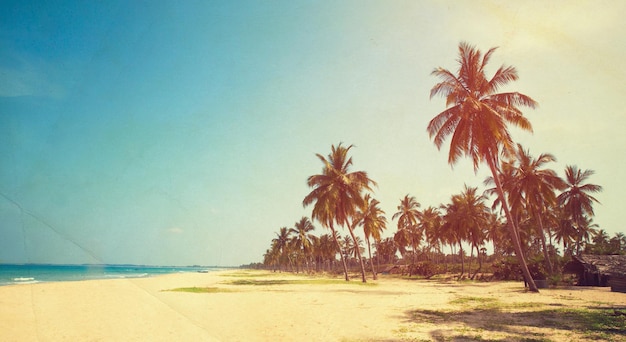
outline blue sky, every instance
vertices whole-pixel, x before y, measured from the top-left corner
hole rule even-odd
[[[315,153],[328,154],[331,144],[353,144],[354,170],[365,170],[379,185],[374,194],[390,219],[401,197],[409,193],[425,206],[442,204],[466,185],[482,187],[486,167],[475,174],[469,160],[450,168],[446,151],[437,151],[425,132],[428,121],[445,108],[443,99],[429,99],[429,91],[436,81],[429,73],[438,66],[454,70],[458,43],[465,40],[483,50],[498,45],[490,70],[504,64],[516,66],[521,79],[506,89],[520,91],[539,101],[539,109],[524,111],[534,126],[534,134],[513,130],[514,137],[535,155],[548,151],[559,159],[552,167],[562,175],[566,164],[597,171],[590,181],[604,187],[594,221],[611,235],[623,229],[621,221],[621,196],[626,190],[621,178],[626,152],[626,109],[625,25],[620,15],[626,11],[623,1],[532,1],[521,4],[493,1],[345,1],[341,2],[287,1],[188,1],[50,2],[4,1],[0,19],[0,262],[105,263],[237,265],[260,260],[276,230],[311,214],[301,204],[308,191],[305,178],[322,170]],[[395,231],[395,222],[389,222],[387,236]]]

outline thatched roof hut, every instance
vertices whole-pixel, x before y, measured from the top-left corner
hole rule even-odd
[[[573,256],[573,260],[565,268],[565,272],[577,274],[579,278],[578,285],[585,286],[611,286],[613,291],[626,292],[626,255],[594,255],[582,254],[584,255]]]

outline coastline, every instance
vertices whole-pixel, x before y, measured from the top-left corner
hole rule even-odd
[[[480,305],[497,303],[506,315],[516,318],[515,313],[542,308],[546,310],[597,307],[615,308],[621,310],[626,308],[626,294],[610,292],[608,288],[575,287],[543,290],[540,294],[526,293],[522,284],[515,282],[478,283],[413,280],[385,277],[364,285],[355,280],[345,284],[341,280],[271,272],[240,270],[223,270],[206,273],[183,273],[162,275],[146,278],[115,279],[0,286],[0,341],[53,341],[60,340],[145,341],[382,341],[426,340],[480,334],[483,338],[516,339],[531,334],[544,336],[548,340],[583,340],[585,336],[564,329],[511,322],[506,327],[490,329],[481,325],[493,319]],[[182,288],[207,289],[209,293],[197,293],[168,291]],[[438,313],[461,312],[447,317]]]

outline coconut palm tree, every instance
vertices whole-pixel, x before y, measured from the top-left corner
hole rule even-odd
[[[405,197],[400,200],[400,204],[397,208],[398,211],[392,216],[392,220],[398,219],[397,223],[398,231],[396,234],[399,234],[396,240],[399,244],[410,245],[412,249],[413,261],[411,262],[415,263],[415,260],[422,237],[422,232],[418,229],[418,224],[421,214],[418,208],[422,205],[416,200],[416,198],[407,194]],[[411,276],[411,267],[409,267],[409,276]]]
[[[450,148],[447,161],[453,166],[464,154],[472,159],[475,172],[483,161],[487,164],[491,172],[508,221],[509,231],[519,262],[531,291],[538,292],[536,285],[532,279],[525,260],[517,234],[517,230],[505,198],[503,189],[498,176],[499,157],[501,153],[507,153],[512,150],[513,142],[506,124],[512,124],[524,130],[532,131],[531,125],[517,106],[536,107],[537,103],[531,98],[518,92],[497,93],[500,87],[518,79],[517,70],[511,66],[500,66],[491,79],[487,79],[485,68],[496,48],[489,49],[483,56],[481,51],[463,42],[459,46],[459,69],[457,75],[443,68],[435,69],[432,74],[442,80],[431,89],[430,98],[440,95],[446,98],[447,109],[440,113],[428,123],[427,131],[439,150],[447,137],[451,135]]]
[[[593,206],[593,202],[600,203],[596,198],[591,195],[593,193],[601,192],[603,187],[593,184],[584,184],[595,172],[592,170],[581,171],[577,166],[566,166],[565,172],[566,190],[557,197],[558,203],[564,207],[566,213],[572,221],[578,233],[576,240],[576,250],[579,254],[581,249],[580,243],[583,237],[586,217],[591,217],[594,215]]]
[[[376,253],[376,257],[379,262],[381,261],[386,264],[393,263],[395,262],[395,260],[397,249],[396,243],[394,241],[393,237],[389,237],[379,241],[375,243]]]
[[[569,218],[562,207],[555,207],[554,215],[553,218],[554,222],[552,223],[554,227],[554,238],[557,243],[562,243],[563,247],[563,251],[564,255],[569,255],[573,254],[572,244],[576,241],[577,231],[573,224],[572,220]]]
[[[623,254],[624,250],[624,248],[626,245],[626,236],[624,233],[618,232],[619,233],[615,233],[614,237],[611,238],[609,242],[611,246],[612,254]]]
[[[458,195],[451,196],[451,202],[442,206],[444,211],[442,229],[442,235],[452,249],[455,245],[459,245],[459,253],[461,260],[461,273],[459,276],[459,280],[465,272],[463,243],[467,238],[468,233],[466,230],[467,226],[463,225],[462,209],[460,205]]]
[[[330,228],[334,235],[334,223],[340,226],[347,227],[352,238],[357,243],[351,224],[356,212],[356,208],[362,204],[363,200],[362,194],[365,190],[370,191],[372,186],[377,184],[369,178],[366,172],[362,171],[349,172],[352,164],[352,158],[347,156],[353,145],[344,148],[341,143],[336,147],[332,144],[331,151],[327,158],[319,154],[315,154],[323,162],[324,166],[321,174],[310,176],[307,181],[308,186],[314,189],[303,199],[303,207],[314,203],[312,218],[317,220],[325,227]],[[361,265],[362,281],[366,283],[364,263],[357,248],[358,257]],[[343,259],[344,265],[345,280],[349,280],[347,268]]]
[[[287,227],[280,227],[279,232],[275,232],[276,237],[272,241],[274,247],[279,251],[280,257],[280,261],[281,265],[289,264],[291,267],[291,259],[290,255],[291,251],[290,237],[290,233]]]
[[[441,226],[442,224],[441,219],[441,215],[438,209],[434,207],[430,206],[423,210],[420,215],[420,220],[418,224],[418,229],[423,232],[427,246],[427,250],[430,252],[433,248],[437,255],[441,253],[442,249],[441,232],[442,234]]]
[[[332,270],[334,262],[336,261],[337,248],[334,239],[328,234],[324,234],[314,240],[313,245],[313,253],[316,259],[316,266],[323,269],[327,266],[329,271]]]
[[[289,233],[293,235],[291,241],[295,249],[301,251],[302,254],[305,260],[306,267],[308,272],[310,272],[309,261],[311,254],[312,243],[315,238],[315,236],[311,233],[315,228],[311,222],[308,217],[302,217],[300,221],[296,222],[294,228],[289,228]]]
[[[375,199],[371,198],[370,194],[366,194],[364,200],[357,213],[357,219],[355,222],[363,227],[366,242],[367,246],[371,271],[373,275],[373,279],[377,280],[377,274],[373,264],[371,250],[370,237],[372,237],[376,242],[380,240],[382,231],[386,228],[386,220],[384,211],[378,206],[381,203]]]
[[[512,207],[523,207],[534,220],[536,223],[537,233],[542,244],[542,249],[547,268],[551,275],[553,272],[545,237],[545,230],[542,218],[547,208],[556,204],[556,190],[562,190],[566,187],[564,181],[558,176],[554,170],[543,168],[546,163],[557,161],[554,156],[546,153],[539,155],[536,159],[531,156],[529,151],[525,149],[518,143],[515,152],[515,157],[509,162],[514,171],[512,185],[509,194],[509,201]]]

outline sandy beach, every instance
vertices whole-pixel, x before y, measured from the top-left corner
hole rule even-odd
[[[542,290],[539,294],[527,293],[519,282],[460,282],[437,280],[410,280],[387,277],[364,285],[355,280],[346,284],[339,279],[299,276],[258,271],[231,270],[208,273],[175,274],[148,278],[49,283],[0,287],[0,340],[5,341],[367,341],[494,340],[584,341],[593,338],[609,340],[624,340],[624,317],[620,313],[626,311],[626,294],[610,292],[609,288],[574,287]],[[612,328],[606,331],[587,327],[587,317],[600,314],[613,322]],[[183,291],[169,291],[182,288],[196,288]]]

